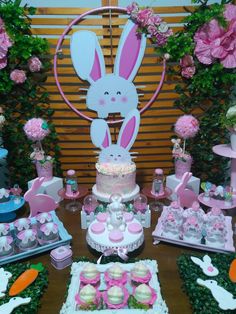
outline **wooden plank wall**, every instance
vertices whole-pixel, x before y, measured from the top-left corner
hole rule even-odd
[[[167,76],[162,89],[154,104],[141,117],[141,124],[138,136],[132,150],[139,153],[135,161],[137,166],[137,182],[142,186],[152,180],[153,169],[159,167],[164,169],[165,174],[169,174],[173,167],[170,138],[173,134],[172,127],[181,112],[173,107],[173,102],[178,96],[174,91],[175,82],[170,81]],[[57,88],[53,73],[50,73],[45,85],[50,93],[51,107],[55,110],[54,121],[59,138],[61,149],[61,162],[64,175],[66,171],[71,168],[76,170],[79,178],[79,182],[91,187],[95,180],[95,166],[96,158],[95,149],[90,139],[89,132],[90,123],[76,115],[64,102]],[[76,16],[88,10],[79,8],[38,8],[36,15],[32,17],[33,34],[48,38],[51,46],[51,54],[54,54],[57,42],[64,29]],[[99,36],[108,72],[112,72],[112,67],[122,27],[127,21],[126,17],[115,14],[110,19],[108,14],[86,18],[80,24],[80,28],[92,30]],[[88,83],[79,79],[75,73],[71,62],[69,46],[69,36],[79,28],[75,26],[67,35],[62,45],[63,58],[58,60],[58,76],[63,90],[67,97],[76,108],[92,117],[96,116],[93,112],[86,109],[85,98],[86,92],[80,89],[88,88]],[[155,54],[154,49],[149,39],[144,58],[134,82],[141,94],[139,109],[145,105],[152,95],[159,81],[162,70],[162,64]],[[183,7],[154,7],[156,13],[165,15],[164,20],[171,24],[174,32],[182,28],[181,20],[186,13]],[[115,141],[120,125],[115,128],[110,127]],[[112,43],[110,37],[109,28],[110,21],[112,26]]]

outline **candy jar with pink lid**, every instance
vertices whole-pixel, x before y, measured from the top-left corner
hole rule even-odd
[[[152,184],[152,188],[151,192],[153,195],[160,196],[164,195],[164,177],[163,170],[159,168],[157,168],[156,170],[155,168],[154,176]]]
[[[14,252],[14,242],[12,237],[10,236],[1,236],[0,239],[0,258],[1,258],[12,255]]]
[[[84,199],[83,203],[83,207],[82,209],[85,213],[89,215],[90,213],[95,212],[95,210],[99,205],[99,204],[96,197],[95,196],[91,194],[92,195],[87,195]]]
[[[58,226],[56,223],[52,222],[47,222],[49,223],[42,224],[40,228],[40,231],[38,235],[39,240],[40,244],[45,244],[54,242],[58,240],[59,239],[59,235]]]
[[[66,182],[66,186],[65,195],[68,197],[73,197],[78,191],[78,182],[77,177],[75,172],[76,171],[71,169],[67,171]]]
[[[134,199],[134,203],[133,206],[135,210],[135,212],[138,212],[145,213],[147,209],[147,205],[148,201],[146,196],[144,194],[140,194]]]
[[[20,231],[17,235],[17,246],[18,246],[20,250],[24,251],[29,250],[34,248],[38,245],[37,236],[37,231],[34,229],[28,229]]]

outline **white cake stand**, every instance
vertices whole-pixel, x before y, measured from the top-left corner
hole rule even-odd
[[[143,243],[144,241],[144,235],[143,231],[137,234],[133,234],[128,231],[128,225],[131,223],[137,223],[141,225],[142,228],[142,226],[138,220],[134,218],[131,222],[127,222],[127,226],[125,231],[123,233],[124,237],[122,241],[116,243],[109,240],[109,235],[110,231],[107,230],[106,226],[105,227],[105,231],[101,234],[96,234],[91,231],[92,225],[99,222],[96,220],[92,222],[89,226],[86,237],[87,242],[90,247],[95,250],[102,253],[107,252],[105,251],[114,249],[118,251],[119,249],[123,249],[127,251],[128,252],[132,252],[139,248]],[[104,225],[107,225],[106,224],[104,221]]]

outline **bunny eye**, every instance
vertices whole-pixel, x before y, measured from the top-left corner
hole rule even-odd
[[[118,155],[118,157],[121,157],[121,155]]]
[[[106,91],[105,90],[104,95],[109,95],[109,93],[110,92]]]
[[[121,95],[121,92],[119,91],[118,90],[116,94],[118,95]]]
[[[110,157],[113,157],[113,154],[110,154]]]

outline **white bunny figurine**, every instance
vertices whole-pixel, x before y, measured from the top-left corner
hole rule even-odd
[[[205,281],[199,278],[198,277],[197,282],[198,284],[207,288],[211,291],[212,295],[217,302],[219,306],[222,310],[232,310],[236,309],[236,299],[233,298],[233,295],[222,287],[218,285],[218,283],[214,280],[205,280]]]
[[[205,255],[204,257],[203,255],[203,260],[202,260],[199,258],[191,256],[192,257],[190,257],[193,262],[194,263],[199,266],[202,270],[204,274],[210,277],[217,276],[219,273],[218,269],[214,266],[213,266],[211,262],[211,257],[210,259],[209,255]]]
[[[5,293],[4,293],[7,289],[9,279],[13,276],[12,275],[10,272],[4,270],[4,268],[0,268],[0,298],[3,298],[5,295]],[[2,313],[1,311],[0,313]]]
[[[106,118],[109,113],[115,113],[120,112],[123,117],[131,110],[138,107],[138,96],[136,88],[132,82],[141,64],[144,55],[146,44],[146,38],[144,34],[137,34],[138,25],[129,20],[123,30],[120,40],[114,66],[114,73],[110,74],[106,74],[105,69],[105,63],[102,50],[97,37],[95,33],[87,30],[79,31],[72,34],[70,46],[72,62],[77,75],[83,80],[87,80],[91,84],[87,93],[86,102],[88,108],[97,112],[99,118]]]
[[[172,154],[174,155],[178,155],[178,154],[182,153],[183,150],[182,149],[180,146],[181,140],[182,139],[179,138],[175,139],[171,139],[171,141],[173,144]]]
[[[29,203],[30,211],[30,216],[28,217],[33,217],[37,215],[37,213],[42,212],[47,212],[55,210],[58,206],[58,205],[52,197],[48,195],[38,193],[38,191],[42,184],[44,180],[43,176],[42,178],[36,178],[32,184],[31,188],[24,194],[24,199]]]
[[[118,229],[122,231],[124,231],[126,227],[125,218],[124,220],[123,214],[125,207],[125,205],[121,203],[122,198],[118,195],[117,196],[116,194],[111,197],[112,202],[107,206],[107,209],[109,213],[109,216],[107,220],[107,227],[109,231],[114,229]]]
[[[31,299],[30,297],[26,298],[18,297],[13,297],[15,298],[11,298],[8,302],[1,305],[0,308],[0,313],[3,314],[8,314],[12,313],[13,310],[17,307],[21,305],[24,305],[30,303]]]
[[[101,151],[99,155],[99,163],[113,163],[118,164],[131,162],[131,157],[129,151],[133,144],[136,138],[138,132],[140,121],[140,115],[138,109],[134,109],[129,112],[124,121],[120,130],[117,142],[117,144],[112,144],[111,139],[110,131],[108,125],[106,121],[102,119],[94,119],[91,125],[90,133],[93,144],[97,147],[101,147]]]

